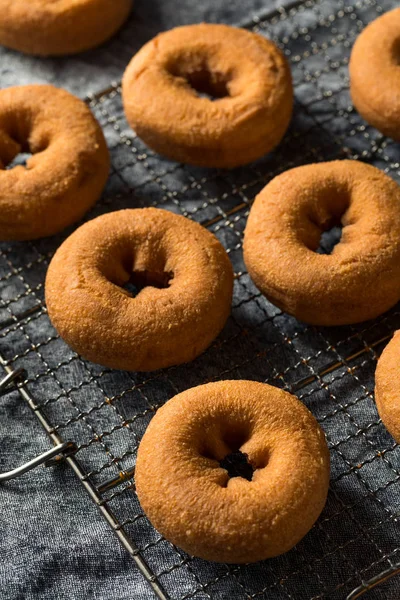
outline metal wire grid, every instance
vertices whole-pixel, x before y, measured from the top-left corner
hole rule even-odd
[[[211,348],[192,363],[150,374],[115,372],[84,361],[68,348],[50,325],[43,300],[43,284],[48,261],[67,233],[54,239],[22,244],[0,244],[0,352],[5,370],[24,368],[27,374],[20,390],[37,415],[43,415],[53,440],[72,440],[78,445],[77,460],[67,459],[111,525],[119,532],[158,596],[179,600],[209,598],[342,599],[361,581],[372,578],[399,561],[400,450],[379,421],[373,399],[373,375],[377,353],[394,330],[400,327],[399,306],[371,323],[331,329],[309,327],[282,313],[262,297],[249,279],[242,260],[241,241],[249,207],[255,194],[276,174],[298,164],[341,157],[362,158],[400,180],[399,152],[397,146],[366,125],[352,108],[348,92],[347,62],[352,43],[365,24],[393,6],[393,2],[338,2],[335,14],[326,0],[312,0],[254,21],[250,28],[275,40],[287,55],[292,67],[296,98],[295,115],[290,129],[278,150],[253,165],[230,172],[205,170],[170,162],[151,152],[132,132],[124,119],[119,84],[87,100],[105,132],[112,156],[112,172],[104,198],[88,217],[119,208],[154,205],[182,214],[205,225],[224,243],[236,272],[233,311],[224,331]],[[317,524],[301,543],[288,554],[259,564],[244,566],[216,565],[190,557],[160,537],[141,512],[129,473],[133,472],[137,445],[156,409],[176,393],[209,380],[243,378],[265,381],[292,391],[312,410],[326,432],[332,459],[331,487],[327,505]],[[369,598],[397,598],[394,580],[369,593]],[[117,478],[123,483],[111,489],[109,481]],[[323,239],[321,251],[327,251],[330,239]],[[109,509],[116,517],[110,522]]]

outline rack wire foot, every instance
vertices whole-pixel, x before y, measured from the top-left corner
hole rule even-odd
[[[43,464],[49,466],[57,463],[76,452],[77,448],[75,444],[69,441],[58,444],[53,448],[45,452],[24,464],[12,470],[0,474],[0,483],[14,479],[26,473]]]

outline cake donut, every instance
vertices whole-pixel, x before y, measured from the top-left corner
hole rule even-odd
[[[386,347],[378,361],[375,377],[375,399],[378,411],[383,423],[396,441],[400,444],[400,330],[395,333],[393,338]]]
[[[400,299],[400,187],[390,178],[375,167],[356,161],[342,160],[303,166],[289,170],[273,179],[258,195],[251,209],[244,236],[244,259],[250,275],[261,292],[274,304],[286,312],[308,323],[318,325],[338,325],[355,323],[374,318],[390,308]],[[316,253],[322,233],[341,223],[343,227],[341,239],[329,256]]]
[[[100,196],[108,177],[109,169],[109,155],[102,131],[85,103],[64,90],[48,85],[15,86],[0,91],[0,240],[26,240],[52,235],[81,218]],[[20,153],[33,153],[24,166],[20,165],[7,169],[7,165]]]
[[[0,0],[0,45],[29,54],[49,56],[74,54],[98,46],[112,36],[120,27],[128,17],[132,4],[132,0],[49,0]]]
[[[156,412],[139,446],[135,474],[136,489],[142,507],[154,527],[170,541],[192,555],[217,562],[242,563],[259,561],[289,551],[310,530],[325,505],[329,483],[329,454],[324,435],[317,422],[305,406],[292,395],[272,386],[252,381],[222,381],[195,387],[177,395]],[[251,479],[239,476],[230,477],[223,461],[237,451],[245,455],[253,473]]]
[[[253,161],[271,150],[279,143],[287,128],[291,117],[293,98],[291,74],[286,60],[278,48],[270,41],[257,34],[225,25],[204,23],[175,28],[159,35],[145,45],[134,57],[125,71],[122,88],[125,113],[130,125],[149,147],[171,159],[206,167],[230,168]]]
[[[214,235],[198,224],[186,218],[161,209],[145,208],[124,210],[103,215],[81,226],[58,249],[50,264],[46,279],[45,294],[50,319],[62,338],[77,352],[87,359],[111,368],[139,371],[149,371],[192,360],[206,349],[222,329],[230,312],[233,282],[232,266],[224,249]],[[137,289],[124,289],[128,282]]]
[[[349,67],[350,71],[350,87],[352,99],[356,108],[365,120],[384,134],[400,142],[400,7],[392,10],[370,23],[357,39],[352,50]]]

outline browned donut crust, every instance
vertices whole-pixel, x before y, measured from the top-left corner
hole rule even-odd
[[[386,347],[378,361],[375,377],[375,399],[378,411],[383,423],[396,441],[400,444],[400,330],[395,333],[393,338]]]
[[[288,126],[292,112],[293,96],[290,70],[282,53],[271,41],[251,32],[224,25],[210,24],[199,24],[175,28],[159,35],[142,48],[127,67],[123,80],[123,100],[127,120],[141,138],[154,150],[177,161],[208,167],[230,168],[253,161],[268,152],[279,143]],[[206,97],[199,97],[199,91],[218,98],[214,101]]]
[[[83,225],[70,236],[57,251],[49,267],[46,279],[46,300],[50,318],[56,329],[72,348],[89,360],[112,368],[142,371],[153,370],[190,361],[206,349],[222,329],[230,312],[233,281],[232,266],[224,249],[215,236],[195,222],[167,211],[153,208],[118,211],[101,216]],[[129,281],[147,286],[134,296],[122,287]]]
[[[396,140],[400,141],[400,7],[388,12],[374,21],[360,34],[355,43],[352,52],[349,67],[350,71],[351,93],[353,103],[363,118],[380,131]]]
[[[251,210],[244,235],[244,257],[247,268],[256,285],[269,300],[286,312],[308,323],[319,325],[339,325],[359,322],[376,317],[397,303],[400,297],[400,188],[392,179],[374,167],[357,161],[344,160],[302,166],[288,171],[273,179],[258,195]],[[329,256],[316,253],[322,232],[341,223],[343,227],[341,239]]]
[[[150,424],[139,446],[135,476],[137,493],[142,507],[155,528],[169,540],[190,554],[218,562],[239,563],[254,562],[278,555],[289,550],[309,531],[324,507],[329,485],[329,454],[324,435],[317,422],[307,408],[292,395],[272,386],[250,381],[221,381],[192,388],[176,396],[159,409]],[[237,449],[246,454],[254,470],[251,482],[242,477],[229,478],[228,472],[218,463]]]
[[[48,85],[32,85],[8,88],[0,91],[0,240],[24,240],[38,238],[55,234],[70,224],[80,219],[99,197],[107,180],[109,169],[109,154],[101,129],[85,103],[64,90]],[[26,166],[19,165],[6,171],[5,167],[19,152],[29,152],[34,155],[27,160]]]
[[[40,55],[65,55],[77,53],[98,46],[112,36],[120,27],[128,17],[133,0],[0,0],[0,44],[5,46],[29,54]]]

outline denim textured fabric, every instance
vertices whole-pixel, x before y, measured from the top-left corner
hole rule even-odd
[[[348,90],[348,58],[353,41],[367,23],[398,4],[391,0],[315,0],[275,3],[264,0],[217,2],[211,1],[137,0],[131,19],[117,37],[98,50],[66,59],[35,59],[2,49],[0,72],[2,86],[32,82],[50,82],[66,87],[83,98],[119,81],[128,58],[156,32],[185,22],[220,21],[242,24],[275,40],[283,48],[292,68],[296,100],[291,127],[277,150],[251,165],[226,172],[179,165],[151,152],[132,132],[125,121],[118,84],[88,101],[104,130],[112,157],[112,171],[103,197],[86,218],[125,207],[160,206],[196,220],[212,230],[227,248],[236,273],[232,316],[212,347],[192,363],[150,374],[115,372],[82,360],[58,337],[48,320],[43,301],[43,286],[47,265],[56,248],[74,228],[48,240],[0,244],[0,354],[5,365],[26,369],[26,386],[61,437],[79,444],[78,459],[96,485],[134,466],[137,445],[157,407],[182,390],[215,379],[255,379],[294,391],[322,423],[331,452],[332,470],[328,502],[317,524],[298,546],[283,556],[250,566],[219,565],[192,558],[162,539],[143,516],[130,480],[103,496],[136,544],[166,594],[174,600],[197,599],[342,600],[355,587],[399,561],[400,450],[378,418],[373,398],[375,360],[392,332],[400,326],[399,305],[372,322],[346,327],[328,328],[307,326],[282,313],[259,294],[245,271],[240,243],[252,198],[274,175],[296,165],[342,157],[359,158],[379,167],[400,182],[400,147],[366,124],[353,109]],[[0,598],[13,600],[116,599],[154,599],[154,593],[67,465],[37,470],[0,486]],[[50,440],[17,390],[0,397],[0,470],[9,470],[50,447]],[[398,599],[398,580],[393,579],[367,594],[367,599]],[[335,230],[321,239],[321,252],[328,251],[338,234]],[[324,375],[319,374],[331,363],[337,363],[335,369]],[[20,318],[30,307],[38,309],[28,317]]]

